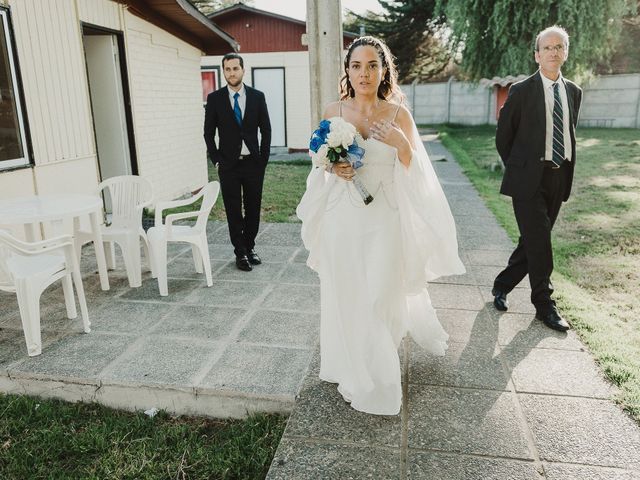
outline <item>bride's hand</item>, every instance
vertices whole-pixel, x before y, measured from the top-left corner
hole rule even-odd
[[[350,163],[346,162],[338,162],[333,164],[333,172],[338,176],[344,179],[350,182],[355,174],[355,172]]]
[[[370,130],[371,137],[372,137],[382,142],[400,149],[408,141],[402,129],[394,122],[386,120],[374,122]]]

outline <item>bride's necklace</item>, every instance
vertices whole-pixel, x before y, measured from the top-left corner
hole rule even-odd
[[[376,99],[376,102],[369,111],[364,118],[364,120],[368,125],[370,119],[377,110],[381,102],[379,99]],[[364,111],[358,110],[357,110],[360,114],[364,115],[365,113]]]

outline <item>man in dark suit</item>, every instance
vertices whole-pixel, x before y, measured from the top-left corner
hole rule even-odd
[[[261,260],[254,249],[259,226],[263,183],[266,166],[270,155],[271,127],[264,93],[243,84],[244,68],[243,59],[237,54],[231,53],[224,56],[222,60],[222,67],[227,86],[208,95],[205,115],[204,136],[211,162],[217,166],[221,187],[221,191],[227,217],[230,239],[234,247],[237,268],[244,271],[252,271],[252,265],[260,264]],[[219,140],[217,146],[215,138],[217,130]],[[260,130],[260,141],[257,137]]]
[[[567,32],[562,27],[552,26],[539,33],[535,45],[535,59],[540,68],[536,74],[511,86],[507,100],[501,110],[496,135],[496,146],[505,167],[500,193],[511,197],[520,236],[518,243],[508,262],[508,266],[496,277],[492,291],[495,307],[503,312],[508,309],[507,295],[528,273],[532,290],[531,300],[536,309],[536,317],[549,327],[561,331],[569,330],[569,324],[560,315],[552,298],[553,288],[550,278],[553,268],[551,231],[562,203],[569,198],[576,160],[576,145],[575,132],[583,91],[575,84],[563,77],[560,70],[568,56],[569,40]]]

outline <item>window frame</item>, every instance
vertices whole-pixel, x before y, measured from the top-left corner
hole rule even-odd
[[[10,8],[0,5],[0,28],[3,29],[6,40],[6,47],[12,84],[13,95],[15,103],[19,133],[23,148],[23,156],[18,158],[7,160],[0,160],[0,174],[7,171],[33,166],[33,158],[26,112],[24,105],[24,97],[20,72],[16,48],[14,32],[12,27],[11,14]]]

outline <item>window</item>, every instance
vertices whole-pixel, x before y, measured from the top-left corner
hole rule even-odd
[[[202,83],[203,103],[206,104],[208,95],[219,88],[218,75],[219,77],[219,69],[216,67],[202,67],[201,70]]]
[[[0,7],[0,170],[28,165],[29,157],[27,149],[26,132],[21,101],[19,93],[18,75],[15,66],[13,46],[10,32],[8,11]]]

